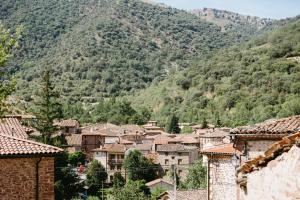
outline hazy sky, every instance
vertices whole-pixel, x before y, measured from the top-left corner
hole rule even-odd
[[[257,16],[262,17],[278,19],[282,18],[291,17],[298,15],[300,15],[300,0],[153,0],[154,2],[158,2],[166,4],[177,8],[189,10],[194,9],[206,7],[211,8],[221,9],[236,12],[242,14]]]

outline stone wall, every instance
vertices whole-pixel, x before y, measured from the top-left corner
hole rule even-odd
[[[254,171],[247,175],[247,190],[240,190],[241,196],[240,200],[252,200],[256,199],[271,200],[295,200],[300,199],[300,148],[293,146],[289,152],[285,153],[278,157],[274,160],[270,161],[267,166],[257,171]]]
[[[236,200],[237,187],[235,179],[235,167],[232,165],[231,160],[231,156],[211,156],[213,157],[209,157],[209,176],[210,176],[209,180],[210,200]]]
[[[1,170],[0,171],[0,200],[11,200],[15,199],[22,200],[36,200],[36,164],[39,160],[39,158],[1,158],[0,161]],[[39,199],[44,200],[54,200],[55,197],[54,192],[54,158],[50,157],[43,157],[39,165]]]
[[[260,155],[263,155],[266,150],[273,144],[274,144],[275,140],[259,140],[255,141],[248,141],[247,144],[247,148],[249,152],[249,154],[248,155],[250,160]]]

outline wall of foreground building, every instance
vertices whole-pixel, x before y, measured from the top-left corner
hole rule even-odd
[[[0,200],[11,200],[15,199],[22,200],[36,200],[36,164],[40,158],[0,158],[0,165],[1,166],[0,173]],[[39,199],[46,200],[54,200],[55,197],[54,192],[54,157],[43,157],[39,164]]]
[[[300,199],[300,147],[293,146],[288,152],[283,154],[275,159],[269,162],[267,166],[257,171],[254,171],[247,175],[247,190],[241,190],[241,200],[253,200],[257,199],[270,200],[295,200]]]
[[[235,179],[235,168],[231,162],[231,156],[214,156],[209,158],[209,177],[210,175],[209,182],[209,190],[210,196],[209,200],[236,200],[237,187]]]

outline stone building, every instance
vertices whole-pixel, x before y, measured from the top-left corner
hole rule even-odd
[[[0,164],[1,168],[0,173],[0,196],[2,200],[10,200],[14,199],[23,200],[33,200],[37,199],[50,200],[55,200],[54,187],[54,156],[63,151],[62,149],[39,143],[6,135],[0,134]]]
[[[143,126],[145,134],[145,136],[150,136],[159,135],[164,133],[164,128],[157,126],[157,122],[155,121],[149,121],[148,123]]]
[[[273,200],[295,200],[300,199],[300,167],[300,132],[296,133],[296,134],[285,137],[281,140],[273,144],[264,154],[244,163],[237,171],[237,180],[240,189],[238,195],[238,200],[252,200],[256,199]]]
[[[267,121],[250,126],[240,127],[233,129],[230,134],[235,146],[242,149],[242,154],[241,158],[242,162],[252,159],[260,155],[263,155],[266,150],[275,142],[280,140],[284,137],[288,135],[292,134],[300,130],[300,115],[289,117],[288,118],[276,119],[267,120]]]
[[[165,173],[166,174],[171,170],[174,165],[176,166],[177,173],[180,177],[185,178],[188,172],[188,167],[194,163],[198,158],[198,151],[197,147],[183,146],[185,145],[177,144],[164,144],[166,145],[161,145],[157,146],[157,150],[156,150],[158,157],[157,159]]]
[[[240,152],[233,148],[233,144],[226,144],[224,145],[208,149],[201,151],[201,154],[207,156],[207,169],[208,185],[207,183],[208,189],[208,193],[207,200],[236,200],[237,188],[235,178],[235,174],[236,164],[232,162],[232,156],[240,154]]]
[[[76,120],[70,119],[66,119],[68,120],[62,120],[54,123],[54,125],[58,127],[60,131],[64,134],[76,134],[80,132],[80,125],[78,121]]]
[[[119,144],[106,144],[102,147],[97,149],[92,150],[93,154],[93,158],[97,160],[103,165],[106,170],[108,174],[108,180],[106,181],[110,182],[113,180],[113,176],[115,172],[120,172],[123,174],[126,172],[122,169],[122,165],[124,160],[126,150],[127,150],[125,145]]]

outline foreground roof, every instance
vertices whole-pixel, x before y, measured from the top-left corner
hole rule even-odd
[[[25,155],[38,155],[42,154],[42,155],[46,154],[51,155],[55,154],[60,153],[64,150],[63,149],[40,143],[32,141],[6,135],[0,134],[0,157],[3,156]]]
[[[266,151],[265,152],[263,156],[259,156],[254,159],[247,161],[239,168],[237,172],[240,173],[246,174],[251,172],[257,169],[264,167],[272,160],[279,156],[283,153],[289,151],[293,145],[298,144],[299,146],[300,142],[300,132],[296,132],[298,133],[283,138],[283,139],[275,143]]]
[[[0,134],[7,135],[20,138],[23,139],[27,139],[28,137],[25,127],[21,124],[18,118],[14,117],[8,117],[0,119]]]
[[[279,119],[273,119],[265,121],[264,122],[249,126],[238,127],[232,130],[231,129],[231,134],[240,135],[269,135],[269,134],[273,135],[277,135],[291,134],[300,131],[300,114],[295,116]]]

